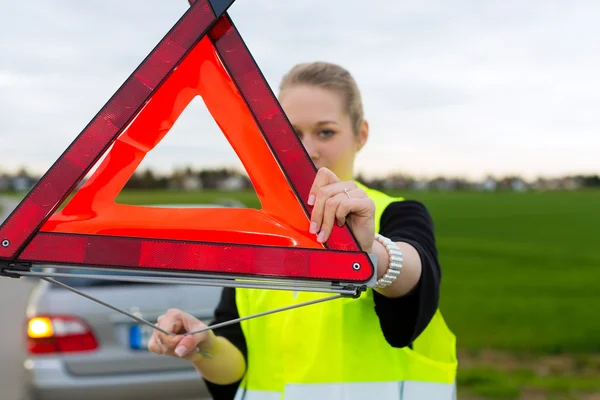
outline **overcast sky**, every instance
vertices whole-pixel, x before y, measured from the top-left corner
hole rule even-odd
[[[518,173],[530,178],[540,175],[600,172],[600,1],[562,0],[519,1],[515,0],[431,0],[409,1],[305,0],[299,1],[237,0],[229,12],[272,87],[276,88],[283,73],[295,63],[316,60],[339,62],[353,72],[363,92],[366,114],[371,126],[371,139],[357,160],[357,170],[372,176],[400,170],[423,178],[440,174],[473,177]],[[0,169],[11,170],[24,165],[35,171],[45,172],[187,8],[187,0],[49,0],[2,1],[0,20]],[[241,165],[200,101],[195,101],[159,146],[149,154],[142,165],[168,171],[175,167],[194,166]]]

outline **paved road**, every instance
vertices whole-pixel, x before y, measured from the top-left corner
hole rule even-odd
[[[32,281],[23,279],[13,279],[0,277],[0,321],[1,325],[0,342],[0,367],[3,371],[0,375],[0,386],[3,400],[18,400],[20,392],[20,376],[24,354],[22,350],[24,346],[23,336],[24,316],[27,297],[32,287]],[[17,202],[0,196],[0,222],[4,220],[17,204]]]

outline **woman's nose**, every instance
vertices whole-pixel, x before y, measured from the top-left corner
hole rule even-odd
[[[303,138],[302,143],[307,152],[312,160],[314,161],[318,159],[318,153],[315,146],[314,142],[309,138]]]

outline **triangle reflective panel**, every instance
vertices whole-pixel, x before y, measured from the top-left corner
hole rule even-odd
[[[191,3],[190,8],[149,54],[53,165],[0,227],[0,262],[5,274],[12,269],[26,271],[33,265],[44,264],[125,270],[131,272],[182,274],[186,276],[237,280],[233,287],[254,280],[286,281],[293,284],[322,283],[346,288],[371,286],[374,276],[374,262],[358,245],[349,228],[335,225],[329,241],[323,246],[308,230],[311,207],[306,203],[316,172],[315,168],[253,58],[226,12],[234,0],[202,0]],[[116,204],[114,200],[148,152],[160,142],[186,107],[196,96],[200,96],[247,171],[261,203],[261,209],[231,208],[177,209]],[[97,169],[79,190],[74,190],[101,158]],[[72,198],[58,210],[72,193]]]

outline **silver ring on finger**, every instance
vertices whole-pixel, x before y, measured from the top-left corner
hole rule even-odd
[[[348,198],[349,199],[351,198],[349,193],[349,189],[345,188],[344,191]]]

